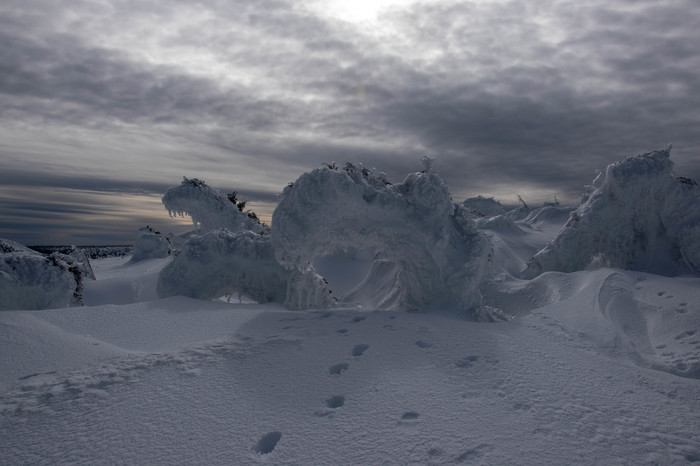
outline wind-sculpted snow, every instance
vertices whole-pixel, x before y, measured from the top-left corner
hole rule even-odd
[[[191,179],[185,178],[179,186],[168,189],[161,200],[171,216],[176,215],[189,215],[201,234],[219,228],[224,228],[233,232],[243,230],[250,230],[258,233],[266,229],[262,226],[253,212],[245,212],[232,200],[218,190],[209,186],[204,182],[195,178]]]
[[[332,306],[332,297],[323,279],[311,270],[285,269],[277,262],[270,237],[249,231],[232,232],[221,229],[212,231],[202,236],[192,236],[185,244],[182,250],[172,263],[165,267],[159,275],[157,290],[161,297],[180,295],[201,299],[214,299],[234,293],[240,293],[260,303],[271,302],[281,303],[291,309],[306,309]]]
[[[325,167],[305,174],[284,190],[279,204],[273,215],[272,241],[278,260],[290,270],[308,271],[316,258],[333,255],[360,255],[374,258],[372,270],[363,282],[346,296],[346,300],[372,308],[413,311],[456,310],[473,318],[486,319],[491,318],[481,308],[481,297],[478,288],[487,267],[490,251],[487,239],[478,232],[466,209],[453,203],[443,180],[426,166],[425,172],[411,174],[400,184],[392,185],[382,176],[375,176],[366,169],[347,164],[345,168]]]
[[[95,279],[84,253],[74,249],[72,254],[55,253],[46,256],[12,241],[0,239],[0,310],[17,309],[43,309],[64,307],[82,303],[82,284],[84,279]]]
[[[694,194],[692,184],[676,179],[672,174],[670,148],[627,158],[611,165],[601,172],[586,192],[578,209],[574,211],[561,232],[551,243],[533,257],[526,270],[528,276],[535,276],[545,271],[571,272],[592,267],[612,267],[670,275],[700,272],[700,202]]]

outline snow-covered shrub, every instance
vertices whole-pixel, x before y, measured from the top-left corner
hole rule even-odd
[[[170,188],[164,194],[162,202],[171,216],[176,215],[187,215],[191,217],[197,231],[203,233],[220,228],[224,228],[233,232],[243,230],[249,230],[257,232],[266,232],[267,228],[263,226],[252,212],[242,212],[245,203],[239,203],[235,197],[231,199],[216,189],[209,186],[204,182],[195,178],[191,179],[184,177],[183,181],[179,186]]]
[[[153,230],[150,226],[139,228],[140,235],[134,243],[133,254],[130,262],[135,262],[148,259],[161,258],[167,257],[171,252],[171,241],[169,237],[164,235],[158,231]]]
[[[278,302],[291,309],[325,308],[333,303],[332,297],[323,279],[311,270],[289,270],[281,266],[276,260],[270,236],[248,231],[231,232],[221,228],[199,236],[193,235],[184,245],[178,256],[160,272],[157,288],[160,297],[180,295],[201,299],[212,299],[235,293],[240,293],[261,303],[270,302]]]
[[[471,214],[476,217],[491,217],[505,214],[505,211],[502,205],[492,197],[487,198],[482,196],[476,196],[478,197],[467,198],[462,204],[467,210]]]
[[[429,311],[439,309],[454,309],[473,318],[489,318],[481,313],[481,296],[478,288],[485,272],[490,251],[487,239],[476,228],[466,209],[452,201],[444,181],[428,167],[424,172],[411,174],[399,185],[389,184],[384,176],[374,176],[370,171],[348,164],[341,170],[324,167],[305,174],[285,189],[273,216],[272,242],[278,259],[289,270],[308,271],[316,258],[335,254],[341,255],[351,251],[363,251],[375,258],[375,263],[367,278],[347,298],[369,307],[413,311]]]
[[[532,258],[526,270],[526,275],[535,276],[545,271],[560,271],[567,272],[602,266],[613,267],[670,275],[700,271],[700,201],[694,194],[692,185],[678,180],[672,174],[672,164],[669,148],[631,157],[610,165],[596,177],[592,186],[587,187],[579,208],[573,212],[562,230],[554,240]]]
[[[82,304],[82,283],[84,278],[94,278],[88,262],[81,261],[78,252],[75,256],[66,254],[56,253],[46,256],[12,241],[0,239],[0,310],[17,309],[41,309],[65,307]]]

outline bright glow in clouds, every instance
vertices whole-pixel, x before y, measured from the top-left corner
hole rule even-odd
[[[343,20],[351,23],[376,26],[381,14],[387,10],[405,8],[417,3],[427,3],[417,0],[330,0],[326,1],[312,1],[308,7],[316,13],[321,15]],[[436,4],[436,0],[431,1]]]

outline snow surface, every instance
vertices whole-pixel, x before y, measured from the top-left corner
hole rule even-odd
[[[649,345],[696,365],[700,348],[698,337],[700,280],[671,278],[602,268],[596,272],[548,273],[536,280],[502,285],[499,305],[518,316],[504,323],[478,323],[436,315],[386,311],[288,311],[275,304],[232,304],[175,297],[132,304],[0,313],[0,447],[4,464],[597,464],[689,464],[700,460],[700,380],[657,370],[629,352],[631,341],[642,351],[639,323],[646,321]],[[133,267],[102,263],[94,260],[97,281],[118,278],[137,280]],[[635,312],[624,318],[626,296],[615,296],[616,290],[631,284],[635,297],[654,307],[652,316]]]

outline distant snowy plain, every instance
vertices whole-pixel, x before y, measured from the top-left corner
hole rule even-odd
[[[126,257],[91,261],[97,280],[85,283],[85,307],[32,311],[0,311],[0,455],[2,464],[612,464],[688,464],[700,462],[700,383],[697,373],[684,374],[700,356],[700,278],[669,277],[612,269],[568,273],[548,272],[532,280],[505,279],[485,292],[486,304],[503,309],[511,319],[496,323],[469,322],[438,314],[420,314],[355,308],[314,311],[287,311],[279,305],[197,300],[183,297],[156,299],[156,274],[173,259],[152,259],[129,264]],[[486,228],[501,259],[519,266],[552,238],[564,219],[516,221],[519,230]],[[355,279],[363,265],[327,258],[318,266],[342,288]]]

